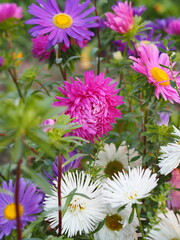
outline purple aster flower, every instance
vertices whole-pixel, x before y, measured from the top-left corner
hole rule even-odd
[[[137,7],[133,7],[133,15],[136,16],[134,15],[140,16],[145,12],[147,8],[146,7],[142,5],[142,6]]]
[[[41,212],[42,210],[43,195],[36,187],[33,183],[26,182],[22,177],[20,180],[19,201],[19,211],[21,220],[22,228],[28,223],[26,222],[32,222],[37,218],[36,214]],[[6,193],[0,193],[0,239],[1,239],[5,236],[9,236],[12,230],[17,228],[16,227],[16,218],[15,201],[14,196],[10,195]],[[13,184],[12,180],[11,179],[8,183],[4,181],[3,183],[2,181],[2,189],[6,190],[10,192],[14,195],[15,193],[16,184]]]
[[[86,17],[90,14],[95,11],[95,7],[92,7],[86,10],[85,10],[88,6],[90,4],[90,0],[86,0],[82,5],[79,0],[66,0],[65,5],[64,11],[60,11],[59,7],[56,0],[48,0],[45,2],[42,0],[35,0],[39,5],[34,4],[30,4],[28,12],[34,16],[34,18],[26,21],[27,24],[33,24],[38,25],[30,29],[29,33],[31,33],[33,37],[40,35],[49,34],[48,38],[49,42],[49,47],[54,45],[58,43],[64,43],[68,47],[70,46],[70,42],[69,37],[81,42],[84,40],[90,40],[94,33],[87,29],[93,27],[97,27],[100,25],[96,21],[100,17],[94,16]]]
[[[1,68],[4,64],[4,58],[0,56],[0,66]]]
[[[50,56],[53,51],[55,52],[55,50],[53,49],[50,51],[47,50],[48,42],[48,35],[42,36],[44,35],[40,35],[35,38],[32,38],[32,53],[34,57],[39,59],[39,61],[45,60],[50,58]]]
[[[170,21],[168,25],[165,29],[165,31],[169,34],[176,35],[180,35],[180,19],[176,19],[171,21]]]
[[[68,171],[68,170],[72,168],[73,169],[78,168],[79,165],[82,158],[83,157],[80,157],[72,161],[62,168],[62,171],[63,173]],[[46,171],[44,171],[46,175],[50,180],[51,182],[57,178],[58,174],[58,157],[56,157],[56,162],[54,163],[52,163],[52,172],[54,177],[50,176]],[[69,158],[70,158],[77,154],[77,150],[75,148],[73,151],[69,152]],[[63,155],[62,158],[62,164],[64,164],[67,160]]]
[[[164,125],[167,126],[168,126],[170,114],[169,112],[158,112],[159,118],[160,116],[160,121],[157,121],[156,124],[160,126]]]
[[[153,22],[149,22],[147,25],[147,27],[151,27],[155,30],[163,30],[167,27],[170,22],[171,21],[175,18],[173,17],[169,17],[165,19],[155,19],[155,21]]]

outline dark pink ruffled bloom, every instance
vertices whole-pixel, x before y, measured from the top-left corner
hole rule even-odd
[[[133,10],[131,2],[125,1],[124,3],[122,2],[117,2],[117,5],[115,5],[111,8],[114,12],[115,13],[111,13],[109,12],[105,14],[107,21],[104,22],[107,26],[116,32],[120,33],[121,34],[127,33],[130,29],[132,29],[134,23]]]
[[[3,3],[1,4],[0,5],[0,22],[2,22],[10,18],[14,18],[21,19],[22,17],[22,8],[18,6],[16,5],[18,4],[12,3]]]
[[[4,64],[4,58],[0,56],[0,66],[1,68]]]
[[[71,76],[71,83],[66,81],[61,89],[59,86],[58,89],[65,97],[60,97],[56,96],[57,102],[54,103],[53,106],[68,106],[65,114],[69,114],[71,118],[75,118],[72,122],[77,122],[83,126],[74,131],[72,135],[79,136],[92,142],[94,142],[94,138],[98,139],[108,132],[113,129],[111,124],[116,123],[115,118],[121,118],[122,114],[119,109],[116,109],[117,106],[123,104],[122,97],[117,95],[120,89],[115,89],[116,83],[112,83],[112,78],[105,78],[104,73],[101,73],[97,76],[95,76],[93,71],[86,71],[84,74],[84,82],[77,77],[75,81]]]
[[[177,191],[173,190],[170,195],[170,200],[168,202],[168,206],[171,210],[172,209],[180,210],[180,191]],[[180,190],[180,169],[174,169],[171,174],[172,174],[172,176],[170,182],[174,188],[179,188]]]
[[[48,35],[42,36],[44,35],[40,35],[40,36],[35,37],[37,38],[32,38],[32,53],[34,57],[39,59],[39,61],[40,61],[44,60],[49,59],[50,56],[53,51],[55,52],[55,50],[54,49],[50,51],[49,52],[47,48],[48,42]]]
[[[169,101],[172,103],[176,102],[180,104],[180,97],[178,92],[175,87],[171,86],[171,82],[169,81],[174,81],[173,75],[174,76],[176,76],[176,83],[180,91],[180,76],[178,76],[177,77],[178,73],[177,71],[172,71],[171,73],[170,69],[166,68],[167,67],[170,67],[170,60],[168,54],[164,53],[160,53],[156,45],[152,44],[150,44],[146,45],[141,43],[139,47],[138,48],[138,52],[139,56],[138,58],[131,56],[130,57],[134,62],[132,66],[131,65],[132,69],[138,72],[147,76],[148,83],[154,85],[155,87],[155,95],[157,99],[159,99],[161,94],[164,100]],[[162,67],[161,65],[167,66],[165,67]],[[173,66],[176,64],[174,61]]]
[[[174,20],[170,21],[170,22],[167,28],[165,28],[165,31],[169,34],[176,35],[180,35],[180,19],[178,19]]]

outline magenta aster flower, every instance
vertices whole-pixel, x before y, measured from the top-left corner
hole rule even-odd
[[[18,4],[12,3],[3,3],[1,4],[0,5],[0,22],[2,22],[10,18],[12,18],[21,19],[22,17],[22,8],[18,6],[16,5]]]
[[[123,34],[129,32],[130,29],[132,29],[134,22],[133,13],[133,9],[131,5],[131,2],[125,1],[124,3],[122,2],[117,2],[117,5],[114,5],[112,8],[115,14],[109,12],[105,14],[107,21],[105,21],[105,24],[110,28],[116,32]]]
[[[180,19],[176,19],[171,21],[170,22],[167,28],[165,28],[165,31],[169,34],[176,35],[180,35]]]
[[[112,124],[116,122],[115,118],[121,118],[121,113],[119,109],[116,109],[117,106],[122,104],[122,97],[117,95],[120,89],[115,89],[116,83],[109,84],[112,82],[112,78],[105,78],[104,73],[101,73],[97,76],[95,76],[93,71],[86,71],[84,74],[84,81],[82,81],[77,77],[75,81],[71,76],[71,83],[65,82],[62,88],[58,87],[59,91],[64,94],[65,97],[55,97],[59,100],[52,105],[55,106],[68,106],[65,114],[69,114],[71,118],[75,118],[72,122],[77,122],[83,126],[75,130],[73,134],[76,136],[79,136],[92,142],[94,142],[94,138],[98,139],[99,138],[108,133],[108,131],[112,130]]]
[[[170,200],[168,200],[168,207],[173,209],[180,210],[180,191],[172,190],[170,196]],[[172,176],[170,182],[174,188],[180,189],[180,169],[176,169],[178,168],[175,169],[171,172]]]
[[[43,127],[43,131],[46,132],[47,132],[49,131],[53,128],[49,126],[53,126],[55,124],[56,120],[54,119],[47,119],[43,121],[41,125],[41,126],[45,126],[47,127]]]
[[[34,4],[30,4],[28,12],[34,16],[34,18],[26,21],[27,24],[34,24],[38,26],[31,28],[29,32],[35,37],[39,35],[49,34],[48,38],[49,42],[49,46],[54,45],[58,43],[64,43],[68,48],[70,44],[69,37],[75,39],[80,42],[84,40],[90,40],[94,33],[88,30],[88,28],[97,27],[98,23],[94,22],[99,18],[95,16],[87,17],[91,13],[96,9],[94,7],[88,8],[90,9],[85,10],[88,6],[90,4],[90,0],[85,1],[83,4],[79,4],[79,0],[66,0],[65,7],[64,11],[60,11],[60,10],[55,0],[48,0],[45,2],[42,0],[36,0],[39,5]]]
[[[4,64],[4,59],[1,55],[0,57],[0,66],[1,68]]]
[[[34,184],[26,182],[22,177],[20,180],[19,201],[19,210],[21,221],[22,227],[24,227],[27,223],[28,222],[32,222],[38,217],[34,214],[36,214],[42,211],[42,208],[43,194],[39,192]],[[2,239],[4,235],[5,236],[9,236],[12,230],[17,228],[16,227],[16,217],[15,202],[14,198],[15,190],[15,183],[14,185],[11,179],[8,183],[4,181],[2,184],[2,189],[12,192],[13,196],[6,193],[0,193],[0,239]]]
[[[35,38],[32,38],[32,53],[34,57],[39,59],[39,61],[49,59],[51,54],[54,50],[49,51],[47,50],[48,40],[48,35],[42,36],[44,35],[40,35]]]
[[[173,75],[172,77],[172,72],[167,68],[160,66],[163,65],[169,67],[170,65],[170,61],[169,56],[165,53],[161,53],[160,55],[158,48],[154,44],[150,44],[146,45],[141,43],[140,47],[138,48],[139,58],[136,58],[132,56],[130,57],[134,62],[132,66],[131,66],[135,71],[140,73],[146,75],[149,83],[154,85],[155,87],[155,96],[159,99],[160,95],[166,100],[171,101],[169,102],[174,103],[175,102],[180,103],[180,97],[177,90],[175,88],[170,85],[170,80],[173,81],[173,76],[177,76],[177,72],[173,71]],[[180,87],[180,77],[176,77],[177,85],[179,85]],[[175,63],[173,63],[174,67]]]

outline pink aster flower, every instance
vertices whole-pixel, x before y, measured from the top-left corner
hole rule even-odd
[[[178,191],[172,190],[171,194],[170,195],[170,200],[168,202],[168,207],[173,209],[180,210],[180,191]],[[171,174],[172,174],[172,176],[170,182],[174,188],[179,188],[180,190],[180,169],[177,169],[177,168],[173,170]]]
[[[131,2],[125,1],[124,3],[122,2],[117,2],[117,5],[114,5],[112,8],[114,12],[115,13],[111,13],[109,12],[105,14],[107,21],[105,21],[105,24],[110,28],[116,32],[120,33],[121,34],[127,33],[130,29],[132,29],[134,22],[133,14],[133,10]]]
[[[120,89],[115,89],[116,83],[112,83],[112,78],[105,78],[104,73],[101,73],[97,76],[95,76],[93,71],[86,71],[84,74],[84,82],[77,77],[75,81],[71,76],[71,83],[66,81],[61,89],[59,86],[58,89],[65,97],[60,97],[56,96],[57,102],[54,103],[53,106],[68,106],[65,114],[69,114],[71,118],[76,118],[72,121],[83,125],[74,131],[72,135],[79,136],[92,142],[94,142],[94,138],[98,139],[109,132],[113,128],[111,124],[116,123],[115,118],[121,118],[121,113],[119,109],[116,109],[117,106],[122,104],[122,97],[117,95]]]
[[[1,68],[4,64],[4,62],[5,62],[3,57],[1,55],[0,57],[0,66]]]
[[[47,126],[42,129],[44,130],[42,131],[47,132],[51,130],[53,128],[49,126],[53,126],[55,124],[56,120],[54,119],[47,119],[43,121],[41,125],[42,126]]]
[[[90,40],[94,33],[88,29],[91,28],[97,27],[100,25],[95,21],[100,18],[96,16],[90,16],[88,15],[95,11],[95,7],[91,7],[86,9],[90,4],[90,0],[86,0],[84,3],[80,4],[80,0],[66,0],[64,10],[60,10],[56,0],[45,0],[47,1],[40,0],[36,0],[39,6],[33,3],[29,7],[28,12],[34,16],[33,18],[26,21],[26,24],[35,24],[36,26],[30,29],[29,33],[31,33],[33,37],[40,35],[48,34],[49,46],[53,46],[59,43],[64,43],[68,48],[70,45],[70,38],[75,39],[79,42],[82,42],[84,40]]]
[[[47,49],[48,41],[48,37],[46,34],[45,36],[41,35],[40,36],[36,36],[38,37],[32,39],[32,53],[35,58],[39,58],[39,61],[49,59],[50,56],[53,51],[55,52],[55,50],[48,51]]]
[[[131,56],[130,57],[134,62],[132,66],[131,66],[135,71],[140,73],[146,75],[149,83],[155,86],[155,96],[159,99],[160,95],[166,100],[171,101],[169,102],[174,103],[175,102],[180,103],[180,97],[178,92],[175,88],[170,85],[170,80],[174,81],[172,76],[177,76],[177,72],[173,70],[173,75],[171,71],[167,68],[160,66],[163,65],[169,67],[170,65],[170,61],[169,56],[165,53],[160,53],[158,49],[154,44],[150,44],[146,45],[142,43],[141,43],[138,49],[139,56],[138,58]],[[180,90],[180,78],[179,75],[176,79],[177,87],[178,85]],[[174,67],[175,63],[173,63]]]
[[[169,34],[176,35],[180,35],[180,19],[176,19],[171,21],[170,22],[167,28],[165,28],[165,31]]]
[[[22,8],[18,6],[16,5],[18,4],[12,3],[3,3],[1,4],[0,5],[0,22],[2,22],[10,18],[12,18],[21,19],[22,17]]]

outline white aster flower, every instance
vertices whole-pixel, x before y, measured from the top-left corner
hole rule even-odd
[[[178,136],[177,137],[174,143],[170,143],[166,146],[161,146],[160,151],[164,154],[160,155],[159,159],[161,160],[158,164],[158,165],[160,169],[160,173],[166,175],[173,171],[173,170],[179,166],[180,162],[180,131],[174,126],[173,125],[174,129],[174,135]]]
[[[178,214],[173,214],[175,213],[171,210],[168,210],[167,208],[167,213],[163,214],[162,213],[158,215],[160,222],[156,225],[153,228],[150,232],[148,236],[149,238],[147,239],[152,240],[179,240],[180,238],[180,215]]]
[[[67,235],[69,237],[75,236],[75,235],[84,233],[87,234],[92,231],[96,228],[99,222],[103,220],[105,215],[104,212],[104,207],[101,195],[101,184],[97,181],[93,182],[90,175],[83,172],[68,172],[64,173],[62,178],[61,185],[62,206],[62,210],[64,209],[67,197],[72,191],[76,189],[76,193],[73,197],[65,213],[62,218],[62,233]],[[58,206],[58,202],[57,181],[53,181],[56,186],[57,187],[53,187],[52,191],[52,195],[46,195],[45,200],[45,204],[44,208],[47,213],[46,220],[50,222],[51,227],[54,228],[58,226],[58,212],[57,210]],[[84,196],[77,194],[82,194],[86,196]],[[56,208],[56,210],[53,209]]]
[[[108,178],[104,184],[102,194],[103,194],[103,198],[106,203],[108,203],[114,208],[120,207],[125,205],[130,206],[135,203],[141,204],[139,200],[144,198],[150,195],[150,191],[154,189],[156,187],[157,183],[157,174],[152,174],[151,176],[151,170],[147,169],[145,169],[145,170],[140,167],[130,169],[129,167],[129,171],[127,174],[125,171],[121,172],[112,177],[112,180]]]
[[[116,151],[116,147],[114,143],[106,144],[104,146],[104,151],[100,151],[98,155],[98,158],[95,163],[98,166],[102,169],[100,173],[103,175],[106,175],[107,177],[111,177],[116,173],[119,171],[122,171],[122,169],[128,169],[128,166],[134,167],[135,166],[140,166],[142,163],[142,159],[140,156],[137,160],[136,158],[136,161],[130,162],[134,157],[138,157],[139,155],[137,151],[136,152],[134,148],[129,150],[124,141],[118,148]]]
[[[122,210],[119,213],[116,209],[112,209],[109,205],[107,205],[106,210],[107,210],[106,213],[105,221],[103,226],[99,231],[94,234],[94,239],[97,240],[134,240],[135,238],[136,231],[136,227],[138,224],[137,216],[136,218],[135,216],[131,224],[128,224],[128,220],[131,212],[131,208],[126,208]]]

